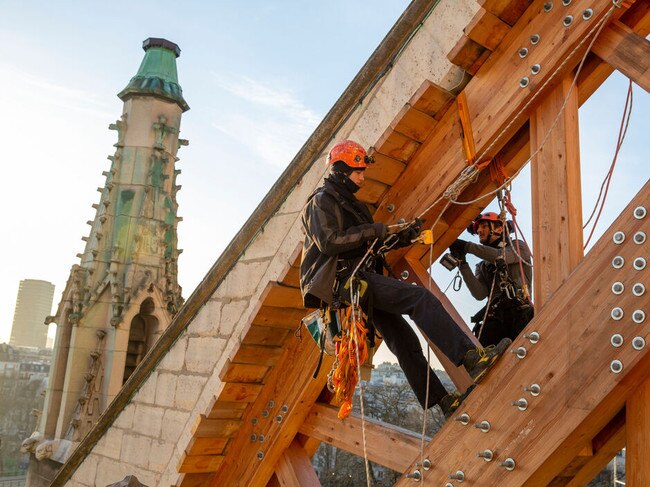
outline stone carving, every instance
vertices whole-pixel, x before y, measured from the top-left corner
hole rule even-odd
[[[177,129],[171,125],[167,125],[167,118],[163,115],[159,115],[158,122],[153,123],[153,127],[155,135],[154,149],[165,150],[165,144],[164,146],[165,139],[168,134],[177,134]]]
[[[51,458],[55,454],[58,449],[61,440],[46,440],[39,444],[34,451],[35,456],[37,460],[42,461],[40,460]]]
[[[125,112],[118,121],[109,125],[109,130],[116,130],[118,133],[118,140],[114,147],[124,147],[124,138],[127,126],[126,119],[127,119],[127,115]]]
[[[20,449],[20,453],[34,453],[36,449],[43,441],[43,436],[40,432],[36,431],[31,434],[31,436],[25,439],[22,443]]]

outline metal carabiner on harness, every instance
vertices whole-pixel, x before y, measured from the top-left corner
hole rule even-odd
[[[462,277],[460,271],[460,269],[458,269],[456,274],[453,279],[453,282],[452,286],[453,290],[457,292],[461,290],[462,284]]]

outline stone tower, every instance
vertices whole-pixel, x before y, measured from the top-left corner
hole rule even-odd
[[[176,58],[181,54],[178,45],[164,39],[150,38],[142,43],[145,54],[138,72],[118,95],[124,103],[123,114],[109,128],[117,132],[114,154],[108,157],[111,168],[103,173],[106,179],[104,186],[98,189],[100,196],[90,228],[83,253],[78,254],[81,263],[73,265],[56,315],[47,319],[58,324],[51,375],[41,425],[44,443],[25,447],[35,453],[38,460],[49,458],[57,462],[64,461],[116,394],[171,320],[183,301],[177,279],[177,261],[181,251],[177,247],[177,190],[176,177],[181,171],[175,168],[177,149],[188,142],[178,137],[182,113],[189,109],[177,79]]]

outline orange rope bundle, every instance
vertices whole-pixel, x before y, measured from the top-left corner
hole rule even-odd
[[[359,364],[363,364],[368,359],[368,350],[366,340],[367,329],[360,311],[355,312],[353,307],[349,307],[342,322],[342,336],[341,341],[337,343],[337,358],[332,378],[336,401],[341,404],[338,415],[339,419],[346,419],[350,414],[353,407],[353,397],[356,386],[359,379],[358,374]]]

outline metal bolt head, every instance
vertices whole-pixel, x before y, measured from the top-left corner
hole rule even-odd
[[[271,409],[273,408],[275,404],[274,400],[270,400],[268,403],[268,408]]]
[[[645,258],[641,257],[636,257],[633,263],[633,266],[635,270],[643,270],[646,266],[646,262]]]
[[[623,369],[623,365],[621,361],[619,360],[613,360],[610,364],[610,369],[613,373],[617,374],[621,372]]]
[[[261,443],[265,441],[265,436],[263,435],[259,435],[258,440],[259,438],[259,442],[261,442]]]
[[[264,457],[264,453],[262,451],[258,451],[257,454],[257,456],[258,460],[262,460]]]
[[[645,346],[646,345],[645,340],[643,337],[637,336],[632,341],[632,345],[634,349],[638,351],[642,350]]]
[[[614,294],[618,295],[622,294],[625,288],[624,284],[621,282],[618,281],[613,284],[611,289]]]
[[[493,452],[489,449],[487,449],[477,454],[477,457],[482,458],[483,458],[484,461],[489,462],[493,460],[494,456]]]
[[[275,418],[278,423],[281,423],[283,420],[283,416],[281,415],[277,415],[276,418]]]
[[[460,422],[461,424],[466,425],[469,423],[470,419],[470,418],[469,414],[465,413],[462,413],[461,415],[454,417],[454,421]]]
[[[625,261],[623,257],[621,256],[615,256],[612,260],[612,267],[616,269],[619,269],[623,267],[625,263]]]
[[[509,457],[504,460],[504,461],[500,463],[500,466],[504,467],[506,470],[511,471],[515,469],[516,463],[513,459]]]
[[[534,34],[529,37],[531,45],[537,45],[540,41],[540,35],[538,34]]]
[[[257,435],[253,433],[253,434],[250,435],[250,441],[253,442],[257,441]]]
[[[632,315],[632,318],[634,322],[638,324],[642,323],[645,319],[645,312],[642,310],[635,310]]]
[[[522,346],[523,347],[519,347],[516,349],[511,350],[511,353],[515,354],[518,357],[516,358],[523,359],[527,354],[527,350],[526,348]]]
[[[529,392],[531,395],[536,397],[540,395],[541,391],[541,387],[539,384],[535,383],[529,386],[525,387],[524,390],[525,392]]]
[[[636,208],[635,209],[633,213],[635,218],[641,220],[639,219],[643,219],[646,216],[647,212],[645,207],[641,206],[640,206]]]
[[[403,279],[401,280],[406,280],[408,279],[410,274],[408,270],[405,270],[401,272],[400,277]]]
[[[483,421],[479,422],[481,423],[474,424],[474,427],[481,430],[482,432],[486,433],[490,430],[491,426],[489,422],[485,420]]]
[[[638,296],[642,296],[645,292],[645,285],[641,283],[635,283],[632,290],[633,294],[638,297]]]
[[[611,345],[616,348],[618,348],[622,346],[624,341],[623,336],[619,334],[615,334],[611,336],[610,341]]]
[[[524,335],[524,339],[525,338],[529,340],[531,344],[535,344],[539,341],[541,337],[537,331],[532,332]]]
[[[562,5],[566,7],[566,6],[570,5],[570,4],[572,0],[562,0]]]
[[[523,47],[524,48],[520,48],[518,52],[520,58],[524,58],[528,55],[528,51],[529,52],[527,48]]]
[[[633,239],[635,244],[643,244],[646,240],[646,236],[645,232],[641,231],[637,231],[634,235]]]
[[[615,232],[612,238],[614,243],[618,245],[623,243],[625,240],[625,233],[621,231],[616,231],[618,232]]]
[[[519,86],[522,88],[524,88],[528,86],[530,81],[528,77],[522,77],[519,82]]]
[[[573,17],[572,15],[568,15],[566,16],[565,16],[562,22],[565,27],[569,27],[572,23],[573,21]]]
[[[540,71],[541,70],[541,66],[538,64],[533,64],[535,65],[531,66],[531,71],[532,75],[537,75]]]
[[[281,408],[282,413],[287,413],[289,409],[288,405],[284,404]]]
[[[620,307],[616,307],[614,308],[613,308],[610,314],[611,314],[612,319],[616,320],[617,321],[622,319],[624,315],[624,311]]]
[[[425,458],[422,463],[422,468],[423,466],[424,470],[430,470],[432,466],[432,463],[430,459],[429,458]]]
[[[593,16],[593,9],[589,8],[583,11],[582,16],[583,20],[588,21],[586,20],[590,20]]]
[[[543,8],[544,12],[548,12],[547,13],[551,11],[553,7],[553,2],[552,2],[548,1],[550,2],[545,2]]]
[[[266,418],[267,417],[269,416],[269,411],[267,410],[263,410],[261,413],[262,416]]]
[[[521,398],[516,401],[512,402],[512,405],[517,407],[520,411],[525,411],[528,406],[528,402],[525,398]]]
[[[393,213],[395,210],[395,205],[391,203],[386,206],[386,210],[390,213]]]
[[[459,482],[463,482],[465,479],[465,475],[463,471],[459,470],[454,473],[455,474],[450,474],[449,477],[449,479],[456,480]]]
[[[256,417],[251,419],[251,424],[253,425],[257,425],[258,423],[258,417],[257,419]]]

